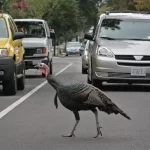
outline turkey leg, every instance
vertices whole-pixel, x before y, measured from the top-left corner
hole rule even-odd
[[[71,133],[72,134],[64,135],[62,136],[64,137],[75,137],[74,132],[75,131],[78,124],[80,120],[80,117],[78,112],[73,112],[75,116],[76,122]]]
[[[102,137],[102,133],[100,129],[103,128],[99,126],[98,116],[98,112],[95,108],[94,110],[91,111],[95,114],[96,121],[97,133],[98,134],[94,137],[92,138],[96,138],[101,134]]]

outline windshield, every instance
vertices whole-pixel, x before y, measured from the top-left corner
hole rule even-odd
[[[137,40],[150,40],[150,20],[134,19],[127,19],[123,20],[119,19],[104,19],[102,23],[102,26],[100,30],[100,37],[103,38],[111,40],[118,39]]]
[[[69,43],[68,42],[67,47],[80,47],[82,45],[79,43]]]
[[[5,18],[0,18],[0,38],[8,38],[8,32],[6,23],[4,19]]]
[[[32,38],[30,37],[36,38],[34,37],[38,38],[37,37],[39,38],[46,37],[45,31],[44,28],[44,24],[41,22],[33,22],[35,21],[31,22],[32,21],[28,22],[22,21],[23,22],[19,21],[16,21],[16,23],[18,30],[24,32],[25,36],[25,38]]]

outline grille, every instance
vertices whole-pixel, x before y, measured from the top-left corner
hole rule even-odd
[[[118,60],[136,60],[133,55],[115,55],[115,58]],[[143,61],[150,61],[150,56],[142,56],[144,57],[140,60]]]
[[[25,56],[32,56],[36,53],[36,49],[34,48],[35,49],[31,48],[33,49],[29,48],[25,48]]]
[[[149,66],[150,68],[150,63],[131,63],[121,62],[117,62],[118,65],[127,66],[141,66],[145,67]]]
[[[109,72],[108,75],[108,77],[110,77],[114,78],[112,77],[117,78],[136,78],[138,77],[136,76],[131,76],[131,74],[129,73],[113,73]],[[147,73],[145,77],[141,77],[139,76],[138,78],[150,78],[150,73]]]
[[[115,55],[115,58],[118,60],[135,60],[135,58],[131,55]]]

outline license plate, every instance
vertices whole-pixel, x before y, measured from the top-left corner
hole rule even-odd
[[[146,76],[146,69],[144,68],[132,68],[131,71],[131,75],[134,76]]]
[[[36,64],[40,63],[42,62],[40,60],[36,60],[32,61],[33,66],[34,65],[38,65]]]

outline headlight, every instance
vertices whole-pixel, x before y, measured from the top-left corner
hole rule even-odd
[[[87,50],[86,52],[85,50],[84,55],[86,55],[87,57],[88,53]]]
[[[98,47],[97,49],[97,53],[99,56],[110,57],[114,57],[114,55],[110,50],[105,47]]]
[[[38,54],[45,53],[46,53],[46,48],[38,48],[37,51]]]
[[[4,56],[8,56],[8,50],[6,49],[0,49],[0,55]]]

